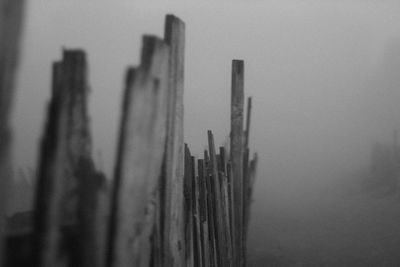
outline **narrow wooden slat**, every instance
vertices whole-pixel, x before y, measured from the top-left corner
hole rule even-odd
[[[249,162],[249,150],[247,147],[244,149],[243,158],[243,213],[242,217],[243,221],[243,231],[242,235],[243,241],[242,240],[243,248],[243,258],[244,266],[246,266],[247,242],[245,241],[247,240],[247,236],[248,220],[247,221],[249,210],[249,206],[250,204],[248,200],[249,176],[248,178]]]
[[[111,222],[109,240],[108,266],[148,266],[150,261],[150,237],[152,232],[156,214],[154,205],[158,181],[161,174],[161,166],[165,147],[168,76],[168,67],[169,47],[160,39],[153,36],[144,36],[143,41],[141,64],[136,71],[130,70],[128,81],[125,92],[124,103],[115,171],[115,181],[111,214]]]
[[[3,258],[3,246],[5,229],[4,220],[7,197],[10,191],[9,186],[11,179],[12,171],[10,154],[12,139],[12,133],[10,127],[11,122],[10,117],[10,112],[12,108],[13,98],[15,94],[15,88],[16,72],[19,59],[19,53],[21,33],[24,15],[25,0],[1,0],[0,3],[0,214],[1,218],[0,225],[0,266],[2,266]]]
[[[232,60],[231,109],[231,146],[230,144],[231,154],[230,158],[232,163],[233,182],[234,192],[233,198],[235,210],[234,212],[235,216],[235,248],[234,253],[236,266],[240,267],[244,266],[243,257],[243,199],[243,141],[243,115],[244,93],[244,62],[241,60]]]
[[[185,163],[184,168],[185,166],[184,179],[184,217],[185,245],[184,249],[185,253],[185,266],[194,266],[194,245],[193,226],[194,222],[193,221],[193,201],[194,203],[193,194],[193,179],[192,174],[193,176],[192,167],[193,169],[191,155],[187,144],[185,144]]]
[[[251,117],[252,103],[252,99],[253,98],[249,97],[247,99],[247,104],[246,121],[245,138],[244,143],[244,147],[245,149],[249,147],[249,141],[250,129]]]
[[[167,15],[165,23],[165,41],[170,47],[168,94],[168,112],[166,149],[164,171],[162,178],[164,188],[161,188],[164,206],[164,211],[159,211],[164,214],[161,222],[164,233],[163,239],[164,260],[165,266],[174,267],[185,267],[184,241],[183,194],[184,153],[183,149],[183,94],[184,72],[184,56],[185,26],[183,22],[178,18],[172,15]]]
[[[201,224],[200,211],[200,206],[201,202],[200,197],[200,184],[199,177],[196,173],[196,162],[195,157],[192,156],[192,170],[193,176],[192,174],[193,180],[192,184],[193,212],[193,241],[194,247],[193,245],[194,255],[194,267],[203,267],[204,263],[204,258],[202,244]]]
[[[210,247],[209,243],[208,222],[207,196],[206,180],[205,175],[204,159],[198,159],[198,170],[199,192],[199,205],[200,227],[201,242],[202,250],[202,263],[204,267],[210,267]]]
[[[210,173],[211,169],[211,165],[209,157],[207,151],[204,151],[204,155],[205,169],[206,170],[205,177],[207,194],[208,216],[208,222],[210,253],[210,260],[211,266],[218,266],[218,249],[216,241],[216,232],[217,230],[215,226],[215,204],[213,194],[212,185],[212,181]]]
[[[235,227],[234,204],[233,195],[234,195],[232,179],[232,169],[231,164],[229,161],[227,164],[227,180],[228,200],[228,205],[230,224],[231,245],[232,254],[234,253],[235,249]],[[235,255],[233,255],[233,262],[235,259]],[[232,266],[236,266],[234,261]]]
[[[232,266],[233,264],[233,260],[232,245],[230,217],[229,207],[230,205],[228,194],[228,182],[226,173],[220,170],[219,175],[220,184],[221,198],[221,213],[223,221],[223,233],[225,242],[226,254],[227,259],[225,263],[226,265],[224,266]],[[225,170],[225,166],[222,159],[221,161],[222,165]],[[220,157],[221,159],[224,157]]]
[[[215,215],[216,233],[216,237],[218,250],[219,262],[219,266],[227,266],[228,259],[227,256],[227,242],[226,238],[224,234],[224,221],[222,204],[221,189],[218,172],[217,159],[215,151],[214,139],[211,131],[209,129],[208,134],[208,140],[210,156],[210,164],[212,187],[211,186],[214,199],[215,206],[215,210],[214,217]]]

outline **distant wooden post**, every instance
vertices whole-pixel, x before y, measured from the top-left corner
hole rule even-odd
[[[164,211],[160,211],[161,213],[165,212],[163,219],[164,261],[167,267],[185,267],[184,238],[183,191],[184,162],[183,139],[183,96],[184,74],[184,57],[185,27],[184,23],[178,18],[172,15],[167,15],[165,23],[165,41],[170,46],[169,61],[168,103],[167,137],[164,168],[161,184],[166,186],[161,188],[161,196],[164,197]]]
[[[165,146],[168,76],[168,46],[161,39],[151,36],[144,36],[143,41],[141,64],[139,68],[129,70],[125,92],[120,129],[120,133],[115,170],[115,182],[113,194],[109,240],[109,247],[108,266],[112,267],[133,266],[149,266],[151,248],[150,239],[156,215],[155,199],[154,199],[158,186]]]
[[[24,0],[0,0],[0,266],[2,266],[3,256],[2,258],[3,244],[3,240],[5,231],[4,226],[4,221],[6,203],[6,199],[9,192],[8,186],[11,179],[12,172],[10,152],[12,139],[10,124],[10,113],[12,106],[15,87],[16,73],[17,65],[19,58],[19,50],[25,2]]]
[[[244,250],[243,243],[243,140],[243,116],[244,94],[244,62],[241,60],[232,60],[232,76],[231,99],[231,146],[230,144],[231,154],[230,156],[232,164],[234,195],[233,197],[234,201],[235,233],[235,248],[234,253],[236,266],[240,267],[244,266],[243,257]]]

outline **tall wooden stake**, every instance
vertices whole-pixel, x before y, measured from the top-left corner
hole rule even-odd
[[[165,266],[172,267],[185,267],[184,238],[183,189],[184,163],[183,134],[183,97],[184,75],[184,57],[185,27],[184,23],[178,18],[172,15],[167,15],[165,23],[165,41],[170,46],[169,63],[168,102],[168,107],[167,134],[165,160],[161,184],[166,186],[161,188],[161,197],[165,199],[161,203],[165,204],[164,209],[165,215],[160,217],[165,219],[161,224],[164,230],[163,241],[164,239],[164,258]]]
[[[108,266],[116,267],[129,266],[149,266],[151,249],[150,240],[156,215],[155,196],[160,175],[165,146],[167,100],[168,54],[169,48],[161,39],[151,36],[144,36],[143,41],[141,64],[139,68],[129,70],[125,93],[115,171],[115,181],[112,204],[110,233],[109,238],[109,247]]]
[[[231,157],[233,176],[234,197],[235,236],[235,248],[234,253],[236,266],[240,267],[244,266],[243,255],[244,251],[243,246],[243,140],[243,116],[244,94],[244,62],[241,60],[233,60],[232,63],[231,110],[231,151],[230,159]]]

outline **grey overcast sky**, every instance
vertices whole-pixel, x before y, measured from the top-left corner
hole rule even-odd
[[[142,34],[163,35],[165,13],[174,13],[186,22],[185,115],[185,138],[195,154],[200,154],[206,143],[206,129],[213,129],[217,144],[222,144],[229,131],[230,76],[231,59],[245,59],[245,94],[253,96],[254,114],[251,136],[251,147],[260,153],[261,160],[258,185],[264,185],[263,177],[285,172],[287,177],[299,167],[322,166],[327,161],[344,167],[365,160],[372,141],[390,139],[393,128],[400,126],[399,83],[400,59],[400,1],[334,1],[300,0],[278,1],[135,1],[29,0],[22,58],[20,68],[17,99],[14,106],[15,167],[35,167],[39,139],[42,133],[44,113],[50,90],[50,64],[61,57],[62,48],[84,48],[88,53],[91,89],[90,112],[96,161],[101,162],[105,171],[110,175],[114,159],[117,126],[119,118],[123,77],[126,66],[138,64]]]

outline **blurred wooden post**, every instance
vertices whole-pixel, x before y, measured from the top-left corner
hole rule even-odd
[[[165,146],[166,126],[168,59],[169,48],[161,39],[151,36],[144,36],[143,41],[141,64],[139,68],[128,70],[128,75],[120,127],[120,134],[115,171],[115,182],[113,194],[109,240],[108,266],[116,267],[129,266],[149,266],[151,248],[150,237],[155,219],[154,195],[157,188],[160,175]]]
[[[244,93],[244,62],[241,60],[233,60],[232,63],[231,114],[231,154],[230,156],[232,164],[234,194],[233,199],[234,199],[235,235],[235,248],[234,252],[235,258],[235,265],[239,267],[244,266],[243,257],[244,250],[243,247],[243,140],[243,115]]]
[[[0,0],[0,266],[2,266],[3,259],[2,254],[5,229],[4,220],[7,197],[9,193],[9,184],[11,180],[12,171],[10,150],[11,150],[12,135],[10,127],[11,122],[10,117],[15,89],[16,72],[19,59],[19,54],[20,42],[24,12],[25,0]]]
[[[91,140],[87,110],[87,96],[88,92],[86,59],[84,51],[78,50],[66,50],[63,54],[63,61],[54,63],[53,68],[52,98],[49,105],[47,122],[40,149],[38,173],[38,182],[36,192],[34,238],[34,266],[60,266],[68,260],[78,263],[82,266],[88,266],[99,263],[100,254],[97,248],[100,241],[97,236],[95,219],[97,214],[98,192],[104,179],[101,175],[96,173],[91,156]],[[74,224],[78,224],[80,229],[67,238],[79,239],[78,245],[73,248],[67,248],[62,251],[60,245],[64,237],[61,233],[62,228],[68,228]]]
[[[161,184],[162,184],[161,191],[162,202],[165,206],[160,209],[162,221],[161,226],[164,230],[162,238],[164,243],[163,246],[164,254],[163,252],[165,266],[172,267],[185,267],[184,238],[183,190],[184,162],[183,133],[183,96],[184,74],[184,56],[185,26],[183,22],[178,18],[172,15],[167,15],[165,23],[165,41],[170,46],[169,55],[169,68],[167,126],[167,135],[164,167]]]

